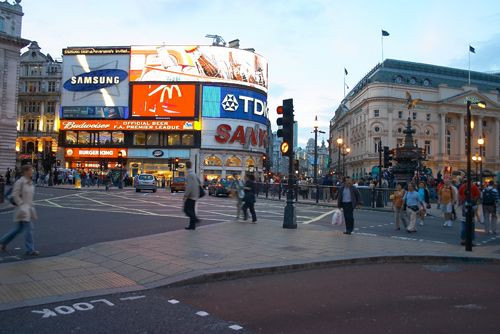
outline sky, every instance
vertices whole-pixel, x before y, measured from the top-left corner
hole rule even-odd
[[[268,104],[272,125],[276,130],[276,108],[284,99],[293,98],[296,119],[299,125],[299,146],[304,146],[311,135],[314,117],[318,116],[320,129],[327,132],[318,138],[327,140],[329,122],[343,97],[344,67],[349,71],[345,81],[351,88],[381,60],[381,28],[391,34],[384,38],[384,57],[467,69],[469,43],[477,52],[471,57],[471,70],[500,72],[500,1],[429,0],[409,1],[356,0],[344,1],[322,0],[61,0],[23,0],[23,37],[38,42],[43,52],[48,52],[55,58],[61,58],[61,49],[68,46],[184,44],[210,44],[211,40],[203,37],[207,34],[219,34],[226,40],[240,39],[241,48],[252,47],[269,60],[269,81]]]

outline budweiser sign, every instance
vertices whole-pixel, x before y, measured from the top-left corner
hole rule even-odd
[[[61,122],[61,130],[98,130],[121,131],[151,131],[174,130],[193,130],[195,129],[193,121],[188,121],[156,120],[83,120],[66,120]]]

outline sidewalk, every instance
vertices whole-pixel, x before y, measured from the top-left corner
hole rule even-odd
[[[279,222],[252,224],[229,222],[201,227],[195,231],[177,231],[143,237],[97,244],[54,257],[37,259],[0,265],[0,310],[111,293],[153,288],[169,284],[190,281],[202,281],[212,275],[211,279],[238,276],[280,270],[275,267],[302,268],[316,266],[325,261],[345,261],[349,263],[358,258],[383,257],[377,261],[387,261],[386,257],[399,256],[490,258],[500,261],[500,247],[496,245],[486,245],[474,248],[474,252],[465,252],[461,246],[394,239],[357,234],[347,236],[326,226],[312,225],[300,225],[297,230],[284,230]]]

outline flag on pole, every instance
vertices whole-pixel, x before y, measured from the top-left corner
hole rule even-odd
[[[346,68],[344,68],[345,75],[348,75],[348,72]]]
[[[382,36],[389,36],[390,35],[387,31],[383,30],[382,31]]]
[[[475,53],[475,48],[469,45],[469,50],[471,53]]]

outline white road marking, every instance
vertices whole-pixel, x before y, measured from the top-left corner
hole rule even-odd
[[[331,214],[333,214],[334,211],[338,209],[333,209],[333,210],[323,213],[323,214],[316,217],[308,221],[303,222],[302,224],[309,224],[318,221]]]
[[[373,236],[371,237],[375,236],[374,237],[378,236],[377,234],[367,233],[361,232],[357,232],[353,234],[367,236]]]
[[[135,300],[145,298],[147,297],[144,295],[140,295],[142,296],[133,296],[120,298],[120,300],[124,301],[129,300]]]
[[[149,212],[149,211],[131,208],[125,208],[125,207],[112,204],[103,202],[83,196],[83,194],[79,194],[79,198],[80,197],[84,199],[89,200],[96,203],[113,207],[124,210],[135,210],[133,211],[143,212],[149,215],[158,215],[155,213]]]
[[[48,203],[53,205],[57,207],[62,207],[62,206],[56,203],[55,203],[48,199],[44,200]]]
[[[242,329],[244,328],[238,325],[232,325],[230,326],[229,327],[229,328],[234,330],[237,331]]]
[[[168,300],[168,303],[173,304],[178,304],[179,302],[179,301],[175,299],[172,299]]]
[[[198,314],[196,315],[203,317],[207,316],[210,314],[204,311],[199,311],[195,313]]]

